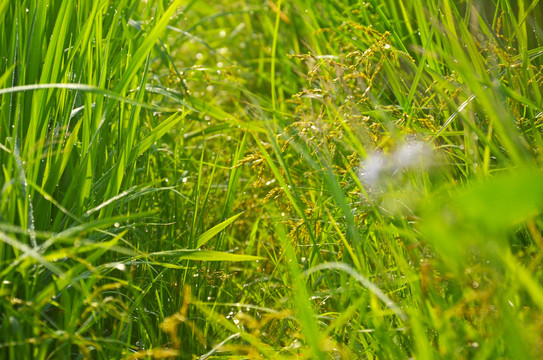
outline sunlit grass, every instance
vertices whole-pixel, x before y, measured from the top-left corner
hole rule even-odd
[[[542,351],[543,288],[541,284],[543,183],[541,169],[543,102],[543,8],[538,1],[374,1],[347,3],[336,1],[137,1],[13,0],[0,3],[0,305],[0,358],[22,359],[83,358],[270,358],[285,359],[478,358],[537,358]]]

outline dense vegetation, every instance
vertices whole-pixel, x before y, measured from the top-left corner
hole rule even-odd
[[[181,0],[7,0],[0,3],[0,359],[132,359],[141,358],[222,359],[459,359],[538,358],[543,352],[543,181],[542,166],[543,86],[543,7],[538,0],[344,0],[233,0],[227,1]]]

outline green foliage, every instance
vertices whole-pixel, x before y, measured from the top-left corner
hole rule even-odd
[[[225,358],[323,359],[380,358],[538,358],[543,350],[542,191],[543,49],[543,8],[538,0],[347,1],[331,0],[255,1],[7,0],[0,5],[0,358],[24,359],[83,358]]]

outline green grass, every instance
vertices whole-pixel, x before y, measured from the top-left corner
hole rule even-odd
[[[536,359],[543,353],[543,189],[542,157],[543,95],[543,5],[538,0],[404,1],[261,1],[11,0],[0,3],[0,359],[128,359],[145,358],[216,359],[459,359]]]

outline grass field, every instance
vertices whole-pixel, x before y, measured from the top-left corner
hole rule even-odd
[[[0,3],[0,359],[535,359],[543,356],[543,135],[543,4],[537,0],[370,0],[366,1],[314,0],[146,0],[7,0]]]

